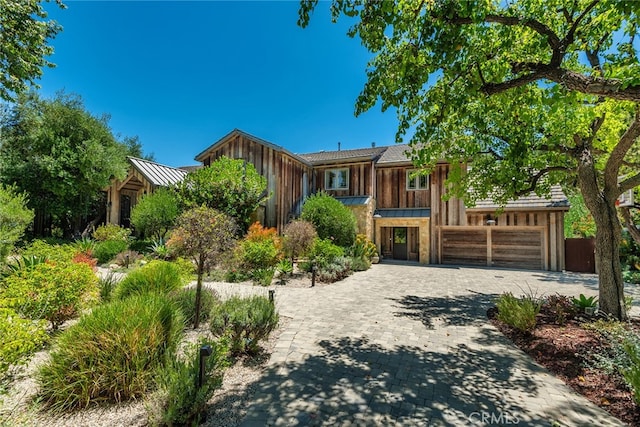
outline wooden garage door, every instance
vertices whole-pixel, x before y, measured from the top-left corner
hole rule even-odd
[[[545,251],[544,227],[474,226],[444,226],[439,228],[441,246],[440,251],[440,263],[445,264],[475,265],[529,269],[545,269],[546,262]]]

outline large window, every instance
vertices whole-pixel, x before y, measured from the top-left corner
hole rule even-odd
[[[330,190],[345,190],[349,188],[349,168],[343,168],[341,169],[332,169],[325,171],[325,189]]]
[[[419,174],[419,172],[415,170],[407,170],[406,175],[407,190],[427,190],[429,187],[429,175]]]

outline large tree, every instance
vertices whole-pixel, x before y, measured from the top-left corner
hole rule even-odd
[[[61,94],[53,99],[42,99],[33,93],[18,96],[18,101],[0,121],[0,182],[15,186],[29,195],[29,207],[35,211],[34,232],[39,235],[47,234],[53,226],[60,228],[67,236],[82,231],[83,223],[98,206],[102,192],[113,177],[124,178],[128,165],[126,159],[127,147],[116,140],[111,132],[106,117],[95,117],[85,109],[79,96]]]
[[[620,319],[626,318],[619,252],[621,229],[615,201],[622,192],[640,185],[638,138],[640,134],[640,67],[636,34],[639,22],[640,2],[615,0],[555,0],[485,1],[428,0],[382,1],[334,0],[330,8],[334,20],[343,15],[355,19],[348,35],[360,38],[364,46],[374,54],[367,70],[368,79],[356,103],[356,114],[362,113],[381,101],[383,110],[394,106],[399,119],[398,140],[411,133],[412,157],[417,164],[429,168],[442,158],[459,165],[474,160],[471,169],[454,169],[448,180],[452,195],[464,196],[469,205],[479,198],[490,196],[502,203],[532,191],[543,194],[554,184],[577,185],[596,224],[596,255],[599,268],[601,310]],[[318,1],[301,1],[299,25],[305,26]]]
[[[46,58],[53,53],[53,48],[47,43],[62,29],[54,20],[47,20],[47,14],[42,5],[42,0],[0,0],[0,98],[7,100],[14,100],[16,94],[24,91],[42,75],[42,67],[53,67],[53,64]],[[61,8],[66,7],[60,0],[55,1]]]
[[[183,209],[189,209],[203,205],[220,211],[235,219],[240,228],[239,231],[243,233],[247,231],[252,215],[263,201],[268,198],[266,179],[257,172],[254,165],[241,159],[231,159],[223,155],[207,167],[191,172],[179,183],[174,187],[179,201]]]

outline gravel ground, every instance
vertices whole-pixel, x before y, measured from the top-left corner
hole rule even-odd
[[[34,402],[38,389],[34,376],[39,366],[46,362],[49,352],[45,350],[35,354],[27,366],[18,369],[6,395],[0,395],[0,426],[36,426],[59,427],[65,426],[82,427],[134,427],[147,425],[147,412],[144,401],[140,401],[106,407],[97,407],[62,415],[54,415],[38,409],[38,405]],[[285,329],[289,319],[281,316],[279,328],[271,334],[269,340],[263,344],[263,352],[253,359],[245,358],[238,360],[225,371],[222,386],[210,400],[207,419],[203,425],[210,427],[224,427],[237,426],[245,416],[247,403],[254,393],[254,389],[281,331]],[[268,289],[277,289],[279,286],[263,287],[255,287],[248,283],[233,284],[223,283],[206,283],[205,286],[215,289],[222,299],[235,295],[268,294]],[[194,342],[200,336],[209,334],[205,325],[196,331],[190,330],[185,334],[185,342]],[[310,287],[308,278],[297,278],[290,281],[286,286],[297,287]]]

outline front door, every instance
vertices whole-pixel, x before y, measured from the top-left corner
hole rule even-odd
[[[119,225],[126,228],[130,228],[131,201],[131,197],[128,195],[121,195],[120,202],[120,223]]]
[[[407,260],[407,227],[393,227],[393,258],[401,260]]]

